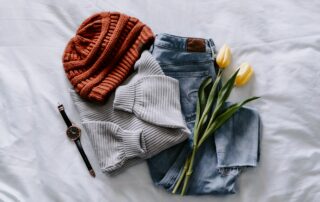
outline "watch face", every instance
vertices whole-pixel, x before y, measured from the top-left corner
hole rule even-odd
[[[66,131],[68,137],[73,140],[74,140],[80,137],[81,129],[76,126],[71,126],[67,129],[67,133]]]

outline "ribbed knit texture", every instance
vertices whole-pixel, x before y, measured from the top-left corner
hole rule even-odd
[[[103,102],[107,98],[108,94],[124,81],[127,76],[132,72],[134,63],[138,60],[141,52],[153,41],[154,37],[151,29],[136,18],[132,17],[116,12],[101,12],[90,17],[82,23],[74,37],[69,42],[65,50],[63,57],[63,64],[68,78],[75,89],[80,95],[83,98],[98,102]]]
[[[95,149],[98,159],[103,159],[101,164],[104,168],[108,168],[110,170],[114,170],[122,166],[128,159],[136,157],[144,157],[145,153],[145,145],[141,137],[142,133],[142,130],[124,130],[116,124],[109,122],[103,122],[98,121],[94,122],[84,122],[83,124],[85,128],[93,134],[100,134],[90,139],[94,148],[98,148],[100,149]],[[108,149],[104,149],[105,146]]]
[[[103,171],[110,173],[118,173],[120,168],[126,167],[133,164],[139,160],[149,158],[166,149],[187,139],[190,132],[187,128],[182,116],[179,99],[179,85],[176,80],[164,75],[159,65],[147,50],[145,51],[135,66],[136,71],[133,76],[128,78],[123,85],[118,88],[116,92],[111,94],[107,101],[104,105],[99,105],[87,102],[73,91],[71,92],[72,98],[79,112],[82,123],[88,135],[99,160],[100,166]],[[113,109],[113,105],[118,107]]]
[[[117,88],[114,103],[113,105],[114,109],[122,110],[128,112],[133,113],[139,118],[155,125],[172,128],[185,128],[184,120],[181,115],[180,102],[177,98],[179,90],[179,84],[177,80],[170,77],[165,77],[159,65],[153,58],[148,56],[149,52],[144,52],[139,63],[135,66],[139,67],[137,75],[129,81],[127,85],[123,85]],[[164,98],[167,102],[162,102]],[[164,118],[158,118],[160,117],[166,117]]]

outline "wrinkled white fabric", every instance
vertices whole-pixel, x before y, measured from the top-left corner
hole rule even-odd
[[[58,102],[63,103],[71,119],[75,122],[79,122],[79,116],[70,98],[69,90],[71,86],[65,76],[61,61],[64,48],[82,21],[95,12],[105,10],[121,11],[137,17],[152,28],[155,33],[164,32],[178,35],[211,38],[215,41],[218,48],[227,42],[233,51],[233,67],[246,61],[251,63],[255,71],[254,77],[246,86],[236,89],[232,95],[231,101],[237,101],[253,95],[263,96],[260,100],[249,105],[260,112],[263,124],[263,135],[261,143],[261,161],[257,168],[242,174],[239,179],[239,194],[223,197],[187,197],[182,201],[252,202],[317,201],[320,197],[320,137],[320,69],[318,61],[320,60],[320,2],[315,0],[311,1],[272,0],[254,1],[246,0],[232,1],[220,0],[214,1],[170,0],[156,1],[149,0],[123,1],[101,0],[92,1],[86,0],[71,1],[37,0],[30,1],[20,0],[0,0],[0,185],[0,201],[47,201],[93,201],[181,201],[180,197],[171,195],[153,186],[146,165],[140,164],[115,177],[109,177],[101,173],[87,136],[83,133],[82,140],[83,146],[97,174],[96,179],[90,176],[74,143],[68,140],[65,134],[66,127],[56,108]],[[225,75],[231,75],[231,68],[226,70]]]

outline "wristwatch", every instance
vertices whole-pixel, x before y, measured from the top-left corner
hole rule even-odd
[[[81,144],[80,137],[81,133],[81,129],[77,126],[72,123],[68,117],[64,109],[64,107],[61,103],[58,107],[58,109],[65,122],[67,126],[66,134],[70,139],[74,141],[85,163],[88,169],[91,176],[95,177],[95,173],[85,153]]]

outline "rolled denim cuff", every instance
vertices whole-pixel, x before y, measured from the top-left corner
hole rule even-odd
[[[243,107],[218,130],[215,135],[215,139],[218,163],[216,167],[221,168],[251,167],[256,166],[259,159],[259,143],[261,130],[260,125],[260,118],[257,112],[251,109]]]

